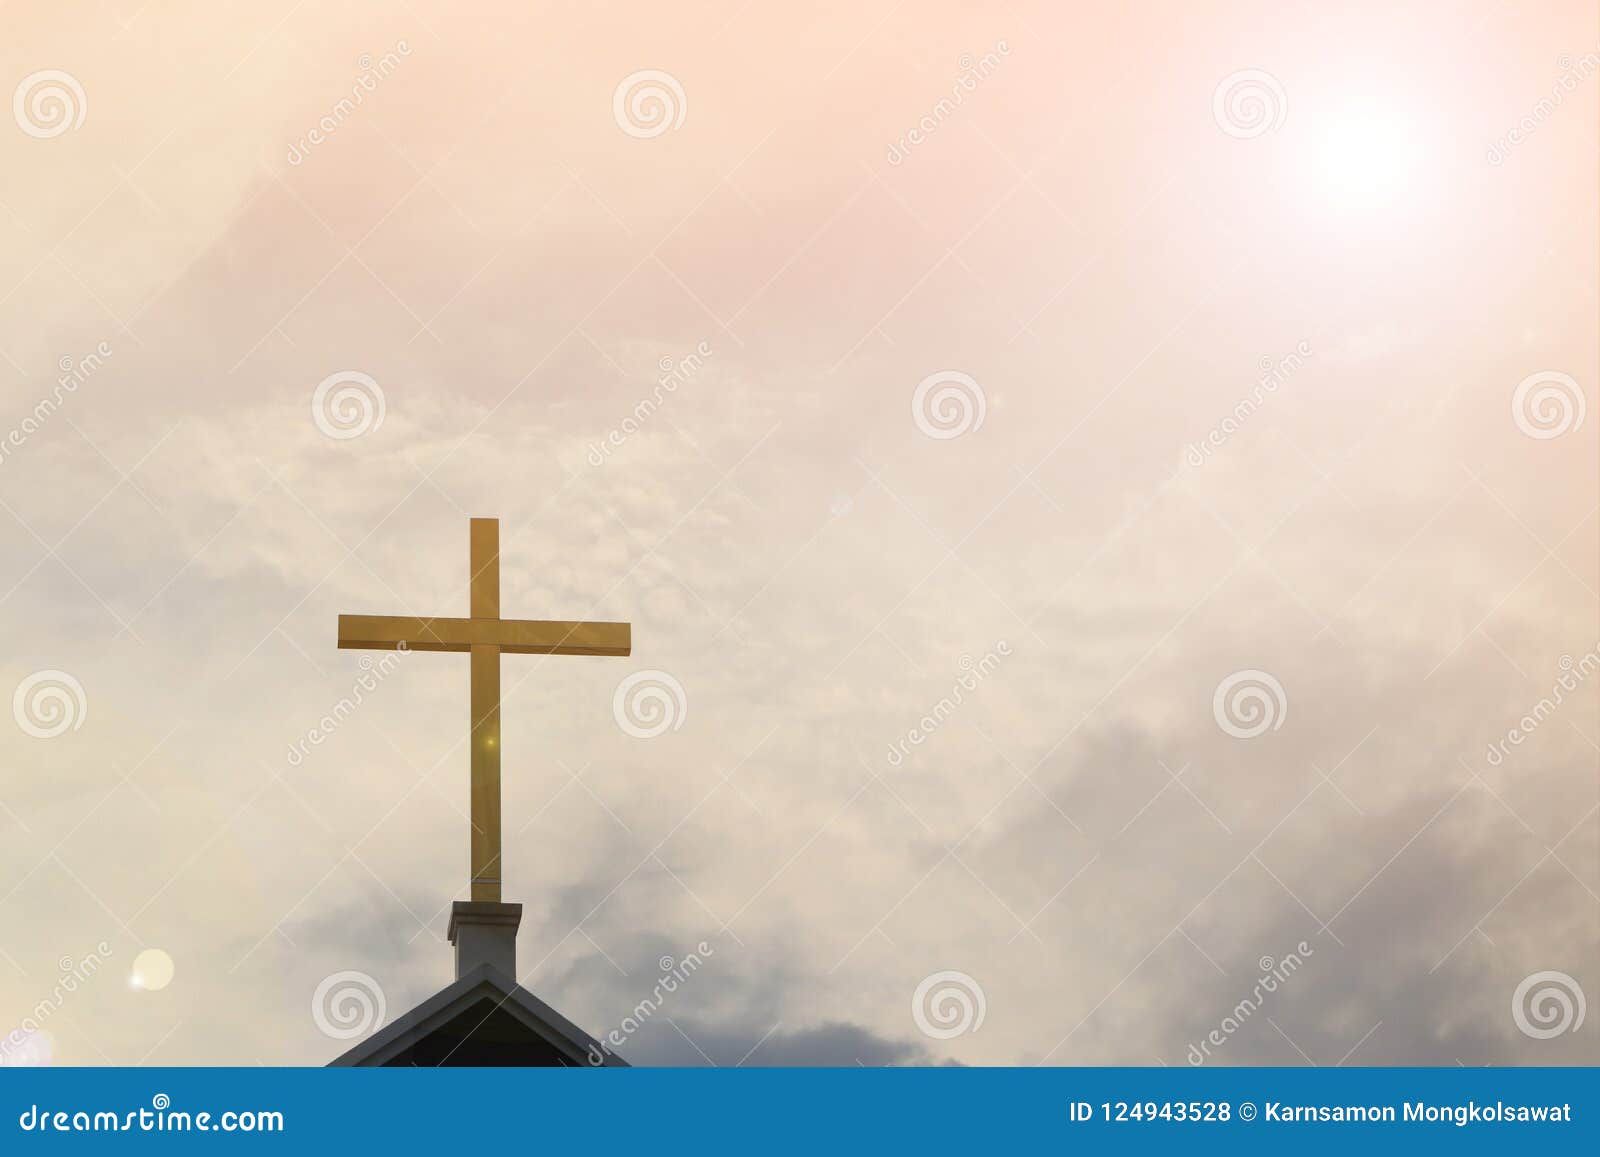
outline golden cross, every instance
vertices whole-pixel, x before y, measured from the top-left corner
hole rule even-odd
[[[500,619],[499,530],[498,519],[470,519],[470,618],[451,618],[339,615],[338,648],[470,653],[471,753],[471,900],[497,903],[501,901],[500,653],[623,656],[631,654],[631,623]]]

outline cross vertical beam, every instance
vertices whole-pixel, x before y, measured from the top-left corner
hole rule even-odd
[[[472,724],[471,783],[471,897],[473,901],[501,902],[501,764],[500,739],[500,652],[495,645],[474,645],[471,650],[471,702]]]
[[[470,653],[470,696],[472,748],[470,761],[471,863],[471,900],[478,902],[500,902],[502,897],[501,838],[500,648],[498,644],[473,644]],[[470,610],[473,620],[500,620],[498,520],[473,518],[470,522]]]

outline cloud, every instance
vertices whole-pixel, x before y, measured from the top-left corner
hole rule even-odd
[[[921,1045],[913,1041],[887,1039],[862,1026],[835,1022],[795,1031],[776,1030],[767,1036],[689,1021],[681,1024],[676,1044],[659,1032],[627,1054],[632,1064],[701,1066],[709,1061],[720,1065],[741,1064],[748,1067],[901,1066],[937,1063]]]
[[[88,696],[84,727],[49,741],[0,725],[0,920],[0,1024],[49,992],[59,959],[107,940],[118,962],[159,946],[177,965],[161,993],[90,984],[50,1024],[60,1063],[323,1063],[335,1050],[308,1015],[316,983],[341,968],[378,977],[395,1016],[450,980],[445,914],[464,892],[468,838],[466,659],[414,654],[324,729],[366,670],[334,644],[339,613],[465,614],[468,517],[501,518],[505,615],[631,620],[630,658],[504,658],[506,896],[526,904],[518,952],[529,988],[594,1033],[616,1026],[701,941],[715,953],[623,1050],[644,1063],[771,1063],[1176,1063],[1302,940],[1315,953],[1219,1051],[1216,1062],[1594,1062],[1594,1032],[1536,1041],[1515,1029],[1510,998],[1524,976],[1562,969],[1600,1000],[1594,782],[1600,712],[1586,684],[1498,763],[1484,756],[1599,639],[1595,442],[1526,437],[1509,414],[1515,383],[1544,368],[1569,373],[1594,400],[1592,281],[1594,174],[1580,119],[1549,127],[1517,181],[1453,182],[1427,205],[1334,222],[1291,188],[1308,144],[1293,115],[1269,142],[1208,132],[1210,85],[1163,73],[1111,118],[1058,117],[1107,88],[1099,64],[1145,52],[1156,26],[1097,26],[1092,60],[1064,72],[1025,47],[902,166],[876,164],[907,120],[874,93],[925,90],[914,62],[945,54],[956,17],[930,10],[899,61],[834,71],[815,96],[850,113],[796,121],[784,87],[745,84],[748,62],[786,76],[790,30],[749,16],[684,84],[692,110],[679,132],[639,142],[615,128],[608,97],[635,63],[581,50],[531,77],[498,12],[436,38],[397,8],[378,23],[329,28],[308,8],[265,44],[252,31],[142,14],[173,62],[239,60],[249,82],[182,109],[105,53],[82,128],[52,143],[4,133],[4,231],[21,282],[0,285],[0,439],[22,424],[69,361],[108,343],[106,362],[0,462],[0,699],[37,671],[69,671]],[[348,64],[405,36],[415,52],[300,166],[276,159],[354,80]],[[942,1041],[917,1032],[910,1000],[924,978],[953,969],[972,977],[987,1001],[982,1029]],[[684,727],[646,740],[616,725],[614,690],[638,670],[668,671],[687,696]],[[986,396],[982,429],[930,439],[910,412],[918,382],[962,373]],[[1277,727],[1240,739],[1213,718],[1215,689],[1237,671],[1267,671],[1285,691]],[[311,412],[318,383],[353,370],[383,391],[383,426],[340,439]],[[1314,354],[1197,468],[1184,450],[1234,412],[1261,369],[1305,341]],[[1296,110],[1340,103],[1347,60],[1277,76]],[[880,37],[847,14],[818,23],[802,68]],[[1218,16],[1189,47],[1215,77],[1232,72],[1239,28]],[[663,12],[647,33],[670,56],[702,32]],[[1485,220],[1505,222],[1466,270],[1444,257]],[[555,44],[599,43],[576,9],[540,29]],[[41,13],[14,39],[24,56],[57,39]],[[1464,107],[1444,110],[1443,140],[1480,131]],[[1365,31],[1407,61],[1419,55],[1388,25]],[[979,683],[961,680],[1003,641],[1011,653]],[[1485,98],[1525,107],[1511,68]],[[1377,281],[1351,255],[1384,254]]]

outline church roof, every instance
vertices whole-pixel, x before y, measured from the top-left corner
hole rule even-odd
[[[439,992],[332,1061],[333,1066],[490,1066],[589,1067],[598,1065],[626,1067],[627,1063],[493,965],[482,963]]]

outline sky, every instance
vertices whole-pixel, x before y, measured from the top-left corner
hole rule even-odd
[[[505,899],[523,904],[517,968],[526,987],[637,1064],[1597,1064],[1600,1054],[1600,670],[1599,20],[1592,4],[903,4],[400,4],[7,4],[0,14],[0,356],[0,818],[0,1064],[322,1065],[452,980],[447,913],[467,892],[467,660],[336,650],[339,613],[466,616],[468,517],[500,518],[505,616],[631,621],[632,656],[503,658]],[[701,967],[643,1016],[660,977],[693,957]]]

